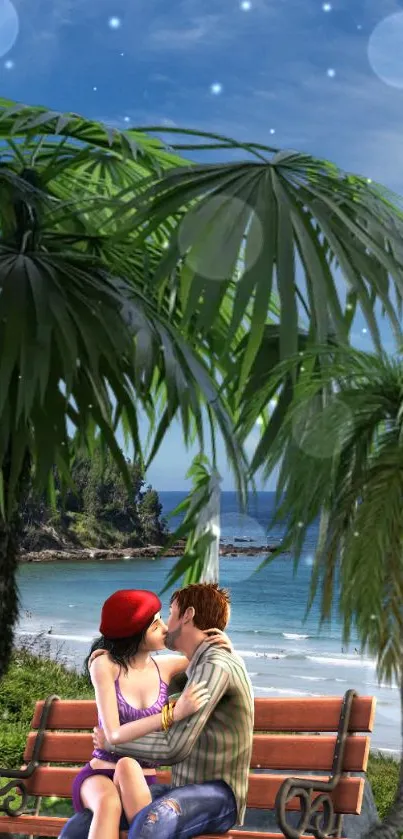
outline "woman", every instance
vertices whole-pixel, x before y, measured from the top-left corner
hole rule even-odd
[[[150,732],[158,730],[198,711],[208,702],[209,695],[203,683],[187,687],[177,702],[170,717],[167,710],[168,686],[174,676],[186,670],[189,663],[185,656],[162,656],[158,662],[149,654],[165,648],[166,626],[160,617],[161,601],[153,592],[141,590],[120,590],[110,596],[103,605],[100,628],[101,636],[92,645],[86,664],[94,688],[99,717],[99,725],[103,727],[108,742],[114,744],[136,739]],[[156,768],[144,767],[132,758],[113,755],[106,751],[94,749],[91,761],[83,767],[74,780],[72,793],[73,805],[76,813],[87,807],[94,813],[88,839],[118,839],[122,806],[129,825],[138,811],[152,801],[149,786],[156,781]],[[205,638],[211,643],[218,643],[231,648],[229,639],[217,630]]]

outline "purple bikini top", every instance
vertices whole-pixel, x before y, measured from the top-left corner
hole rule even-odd
[[[159,713],[166,702],[168,697],[168,684],[161,679],[160,672],[156,661],[152,659],[157,669],[160,683],[158,698],[149,708],[139,709],[132,707],[123,696],[121,692],[119,684],[120,670],[117,678],[115,681],[115,687],[117,699],[119,716],[119,723],[122,725],[146,717]],[[115,763],[119,761],[120,755],[114,755],[102,749],[95,749],[92,754],[93,757]],[[149,766],[147,762],[137,761],[143,766]],[[98,717],[98,725],[102,728],[102,722]]]

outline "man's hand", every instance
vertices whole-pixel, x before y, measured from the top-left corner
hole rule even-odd
[[[103,649],[96,649],[91,655],[88,662],[88,667],[89,669],[91,665],[95,658],[99,657],[99,656],[104,654],[108,654],[108,651]]]
[[[216,645],[226,650],[231,653],[234,651],[231,640],[225,633],[220,630],[216,628],[212,628],[205,631],[205,641],[210,645]]]
[[[209,700],[211,698],[207,688],[205,689],[206,681],[202,681],[198,683],[189,683],[177,701],[173,711],[173,718],[175,722],[198,712]]]
[[[103,750],[105,747],[106,739],[105,734],[103,730],[100,726],[93,727],[93,734],[92,736],[94,748]]]

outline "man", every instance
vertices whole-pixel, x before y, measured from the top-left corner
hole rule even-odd
[[[188,682],[205,682],[211,698],[199,712],[176,723],[169,730],[151,733],[134,741],[112,747],[104,741],[102,731],[97,728],[94,740],[96,745],[121,755],[126,755],[155,764],[172,766],[172,786],[155,784],[150,787],[153,801],[137,814],[129,828],[129,839],[178,839],[210,833],[224,833],[236,823],[242,824],[244,819],[253,736],[254,704],[251,684],[241,657],[220,647],[208,645],[205,640],[205,630],[215,627],[224,631],[229,619],[230,605],[228,593],[214,584],[191,584],[175,592],[171,599],[166,646],[187,656],[190,662],[187,672]],[[86,839],[93,814],[87,810],[73,816],[62,831],[61,839]]]

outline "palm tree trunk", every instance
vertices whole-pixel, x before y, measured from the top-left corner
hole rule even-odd
[[[16,578],[18,557],[18,542],[13,524],[0,520],[0,680],[5,674],[9,666],[14,637],[14,628],[19,612],[19,605],[18,590]]]
[[[403,831],[403,753],[402,751],[400,762],[399,774],[397,788],[395,798],[384,820],[379,824],[374,826],[362,839],[397,839]],[[402,667],[399,686],[400,692],[401,718],[401,735],[403,744],[403,667]]]
[[[200,514],[197,529],[202,534],[208,532],[213,538],[204,561],[202,572],[200,578],[200,582],[219,583],[219,555],[220,533],[220,503],[221,495],[220,484],[222,480],[217,470],[214,469],[211,479],[211,494],[209,502],[205,505]]]
[[[10,663],[14,638],[14,630],[19,614],[19,598],[17,582],[17,573],[19,549],[19,542],[22,526],[17,509],[11,519],[5,521],[0,515],[0,679],[4,676],[8,669]],[[23,499],[31,478],[30,459],[27,454],[24,463],[18,490],[19,501]],[[3,475],[5,503],[7,503],[8,491],[8,482],[10,467],[10,459],[6,458],[3,465]]]

